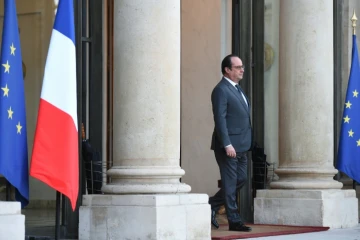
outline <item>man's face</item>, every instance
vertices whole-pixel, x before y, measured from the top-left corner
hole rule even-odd
[[[239,82],[243,77],[244,71],[244,66],[240,58],[236,57],[232,57],[231,60],[232,64],[231,68],[226,68],[226,71],[229,79],[235,82]]]

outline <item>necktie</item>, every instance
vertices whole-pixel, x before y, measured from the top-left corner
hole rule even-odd
[[[238,84],[235,85],[235,86],[237,89],[240,94],[241,92],[240,88]]]
[[[244,101],[248,107],[248,104],[246,98],[242,92],[238,84],[236,84],[235,87],[236,87],[238,91],[241,95],[243,97]]]

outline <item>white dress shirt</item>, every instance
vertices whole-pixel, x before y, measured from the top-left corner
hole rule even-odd
[[[236,83],[232,81],[226,77],[223,77],[234,86],[237,91],[239,90],[236,88],[237,83]],[[243,91],[240,91],[243,98],[247,106],[248,106],[248,103],[246,98],[242,92]]]

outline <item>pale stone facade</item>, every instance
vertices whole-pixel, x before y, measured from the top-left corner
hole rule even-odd
[[[2,239],[23,240],[25,236],[25,216],[21,214],[21,207],[20,202],[6,202],[0,201],[0,239]]]
[[[213,125],[210,98],[211,90],[221,78],[220,65],[221,59],[231,52],[231,28],[232,0],[226,0],[205,2],[192,0],[172,1],[166,0],[150,1],[114,0],[114,37],[113,166],[107,173],[113,181],[102,188],[107,195],[85,195],[80,212],[79,239],[117,239],[149,236],[153,239],[210,239],[210,207],[207,203],[208,197],[218,191],[217,182],[220,178],[217,164],[209,146]],[[333,2],[325,0],[265,0],[265,42],[271,46],[274,52],[274,60],[264,75],[265,118],[265,150],[269,161],[276,166],[276,175],[268,189],[259,191],[254,202],[254,223],[263,223],[293,225],[329,226],[333,228],[351,227],[358,223],[358,201],[354,190],[341,190],[350,187],[332,179],[337,172],[333,165],[334,139],[333,124]],[[46,0],[36,0],[36,4],[28,4],[27,0],[22,0],[17,3],[20,13],[19,22],[23,47],[23,55],[28,68],[26,82],[29,135],[29,149],[32,149],[32,139],[41,87],[41,80],[52,24],[54,3]],[[345,92],[350,65],[351,49],[351,34],[350,19],[353,8],[360,14],[360,4],[354,0],[344,2],[343,32],[344,45],[343,50],[342,87],[340,91]],[[10,237],[14,231],[5,224],[16,217],[17,234],[24,235],[24,221],[18,206],[11,206],[9,211],[2,212],[4,203],[0,201],[0,240],[7,231]],[[48,205],[56,200],[54,191],[38,181],[30,179],[30,203]],[[249,66],[244,74],[252,74]],[[102,126],[105,136],[107,126]],[[36,29],[31,32],[30,24]],[[104,31],[104,40],[108,37]],[[39,49],[40,54],[33,54]],[[143,226],[140,231],[136,226]]]
[[[332,179],[337,172],[333,165],[334,141],[333,124],[333,42],[327,39],[333,39],[333,23],[332,19],[333,3],[326,1],[314,1],[310,4],[305,0],[297,1],[281,1],[280,12],[279,85],[279,167],[275,172],[280,178],[270,184],[270,190],[260,190],[254,201],[254,222],[291,225],[328,226],[334,228],[351,227],[358,224],[358,201],[354,190],[341,190],[343,184]]]
[[[180,28],[180,1],[161,0],[156,2],[152,1],[116,0],[114,7],[114,100],[113,116],[114,120],[113,137],[114,141],[113,166],[106,173],[113,181],[103,186],[104,195],[93,195],[85,196],[80,212],[79,239],[90,240],[111,239],[210,239],[210,208],[207,194],[190,194],[191,187],[179,181],[185,172],[180,167],[180,54],[181,47]]]

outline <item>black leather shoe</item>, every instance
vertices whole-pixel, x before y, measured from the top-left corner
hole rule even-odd
[[[233,224],[229,224],[229,231],[241,231],[248,232],[252,230],[251,227],[246,226],[242,223],[235,223]]]
[[[215,210],[211,209],[211,223],[214,227],[218,229],[219,227],[219,225],[216,219],[216,214]]]

